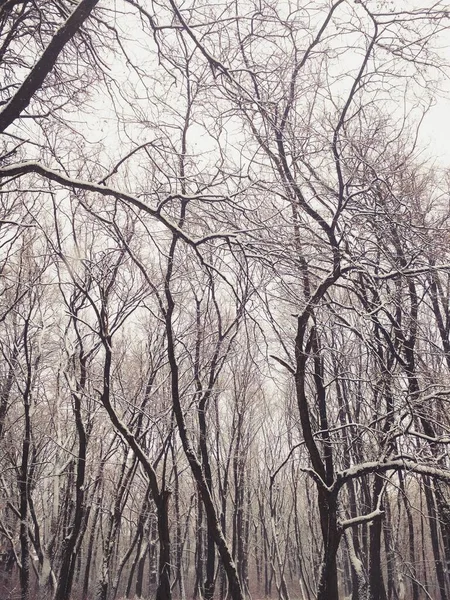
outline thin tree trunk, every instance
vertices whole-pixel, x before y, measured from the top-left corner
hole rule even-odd
[[[84,490],[86,463],[87,437],[81,414],[81,396],[85,387],[87,378],[86,365],[86,359],[81,345],[80,352],[80,363],[81,377],[72,393],[73,407],[78,438],[78,454],[76,464],[77,469],[75,487],[75,504],[73,520],[70,525],[70,532],[63,542],[61,563],[54,600],[67,600],[71,594],[76,564],[76,549],[83,537],[87,523],[82,524],[85,517]]]
[[[89,537],[88,546],[86,557],[86,563],[83,582],[82,595],[82,600],[88,600],[90,580],[90,577],[93,559],[94,546],[96,541],[97,533],[97,524],[100,511],[100,502],[98,502],[94,512],[92,519],[91,529]]]
[[[426,478],[424,488],[429,517],[428,522],[429,522],[432,547],[440,595],[441,600],[448,600],[446,585],[446,577],[439,542],[439,534],[437,524],[439,516],[436,510],[433,492],[428,478]]]
[[[202,466],[193,449],[190,441],[181,402],[179,386],[179,374],[178,363],[175,350],[175,341],[173,335],[172,319],[175,305],[170,289],[170,283],[173,266],[175,250],[178,238],[175,234],[170,247],[165,290],[168,307],[165,314],[168,358],[171,374],[172,399],[178,430],[185,454],[194,478],[197,484],[204,507],[209,529],[216,545],[227,575],[229,596],[234,600],[244,600],[243,594],[236,567],[226,540],[222,532],[210,489],[203,471]],[[182,216],[181,225],[184,220]]]
[[[28,479],[29,459],[31,439],[31,427],[29,398],[28,393],[24,403],[25,417],[25,428],[22,446],[22,459],[19,474],[20,521],[20,533],[21,559],[20,572],[21,600],[29,600],[30,596],[30,555],[29,544],[28,521],[28,487],[29,483]]]
[[[370,600],[387,600],[381,564],[381,547],[382,519],[381,515],[373,519],[370,525],[369,560],[369,578]],[[373,486],[373,506],[376,507],[380,502],[380,495],[383,493],[384,479],[380,476],[376,474]]]

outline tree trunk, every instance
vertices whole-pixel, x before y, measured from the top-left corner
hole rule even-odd
[[[204,507],[209,529],[217,548],[228,579],[228,590],[230,597],[234,600],[244,600],[243,594],[236,567],[229,548],[221,529],[220,524],[208,484],[203,471],[202,466],[193,449],[190,442],[180,398],[178,364],[176,356],[172,325],[172,317],[175,305],[169,286],[175,249],[178,238],[174,236],[169,255],[169,264],[166,279],[166,295],[168,307],[166,314],[166,327],[168,358],[171,372],[172,399],[178,430],[185,454],[193,476],[197,484]]]
[[[20,533],[21,559],[20,577],[21,593],[21,600],[29,600],[30,596],[30,557],[29,544],[28,521],[28,468],[31,439],[31,432],[30,409],[29,399],[27,396],[24,403],[25,415],[25,429],[22,446],[22,460],[20,468],[19,487],[20,509]]]
[[[446,585],[446,578],[439,541],[439,534],[437,524],[439,517],[436,510],[434,499],[434,497],[429,478],[426,478],[424,487],[429,517],[428,520],[430,528],[431,540],[437,577],[441,600],[448,600]]]
[[[378,516],[370,523],[369,546],[369,580],[370,600],[387,600],[381,564],[381,549],[382,517]],[[380,495],[383,493],[384,479],[376,474],[373,486],[373,505],[374,509],[379,503]]]
[[[337,553],[339,546],[342,533],[338,528],[336,499],[334,495],[328,494],[320,488],[319,491],[319,506],[324,549],[317,593],[317,600],[329,600],[333,598],[339,599],[339,592],[337,572]]]
[[[171,493],[167,490],[162,490],[160,496],[157,506],[157,518],[159,541],[159,580],[156,595],[156,600],[171,600],[171,587],[170,583],[171,569],[170,543],[169,522],[168,516],[169,500]]]

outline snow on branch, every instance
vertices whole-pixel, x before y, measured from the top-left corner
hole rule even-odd
[[[194,240],[172,221],[163,215],[157,210],[152,208],[138,198],[124,191],[118,189],[95,183],[70,177],[46,167],[39,163],[30,161],[22,163],[10,165],[8,167],[0,168],[0,178],[11,177],[19,177],[31,173],[35,173],[50,180],[70,188],[92,192],[100,194],[104,196],[110,196],[131,205],[155,218],[177,236],[189,245],[196,246],[211,238],[202,238],[199,240]],[[223,237],[230,234],[216,234],[215,237]]]
[[[387,273],[379,275],[374,275],[373,278],[379,281],[385,280],[394,279],[398,277],[416,276],[422,274],[428,274],[433,272],[444,271],[450,271],[450,264],[438,264],[436,265],[427,265],[422,267],[412,268],[400,270],[391,271]]]
[[[382,516],[385,512],[378,508],[377,509],[365,515],[362,515],[340,522],[339,525],[342,530],[343,531],[349,528],[365,523],[372,521],[378,517]]]
[[[358,464],[337,474],[336,479],[332,487],[333,491],[338,491],[345,483],[351,479],[355,479],[371,473],[384,473],[388,471],[396,471],[403,470],[419,474],[428,476],[445,481],[450,482],[450,471],[436,466],[416,462],[409,458],[396,458],[385,462],[375,461]]]
[[[99,0],[81,0],[67,20],[58,30],[41,56],[35,64],[26,78],[13,96],[4,107],[0,114],[0,132],[2,132],[18,118],[24,109],[26,109],[36,91],[40,89],[45,79],[53,68],[60,54],[64,47],[74,36],[88,17]]]

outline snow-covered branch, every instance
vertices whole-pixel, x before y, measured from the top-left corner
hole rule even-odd
[[[361,477],[368,474],[375,473],[379,474],[389,471],[407,471],[436,478],[445,481],[450,482],[450,471],[431,465],[416,462],[409,458],[398,458],[383,462],[379,461],[374,461],[362,463],[340,472],[336,474],[336,479],[332,487],[333,490],[339,490],[347,481]]]
[[[103,185],[87,181],[69,177],[59,172],[44,166],[39,163],[30,161],[11,165],[0,169],[0,178],[11,177],[19,177],[31,173],[35,173],[50,180],[70,188],[87,191],[113,197],[130,205],[152,216],[165,226],[173,233],[188,244],[195,246],[197,242],[189,236],[173,222],[145,203],[135,196],[127,192]]]
[[[82,0],[66,21],[58,30],[45,50],[14,95],[4,107],[0,113],[0,131],[2,132],[18,118],[24,109],[26,109],[37,90],[39,90],[47,76],[53,68],[61,52],[66,44],[70,41],[80,28],[84,22],[89,16],[99,0]]]
[[[362,515],[340,522],[340,528],[343,530],[365,523],[369,522],[380,516],[384,515],[384,511],[383,511],[378,508],[377,509],[365,515]]]

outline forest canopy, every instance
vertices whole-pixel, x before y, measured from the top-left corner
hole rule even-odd
[[[450,6],[443,1],[328,0],[2,0],[0,12],[0,595],[9,600],[223,599],[336,600],[447,600],[450,596],[450,418],[450,220],[448,160],[425,147],[422,132],[448,84]]]

